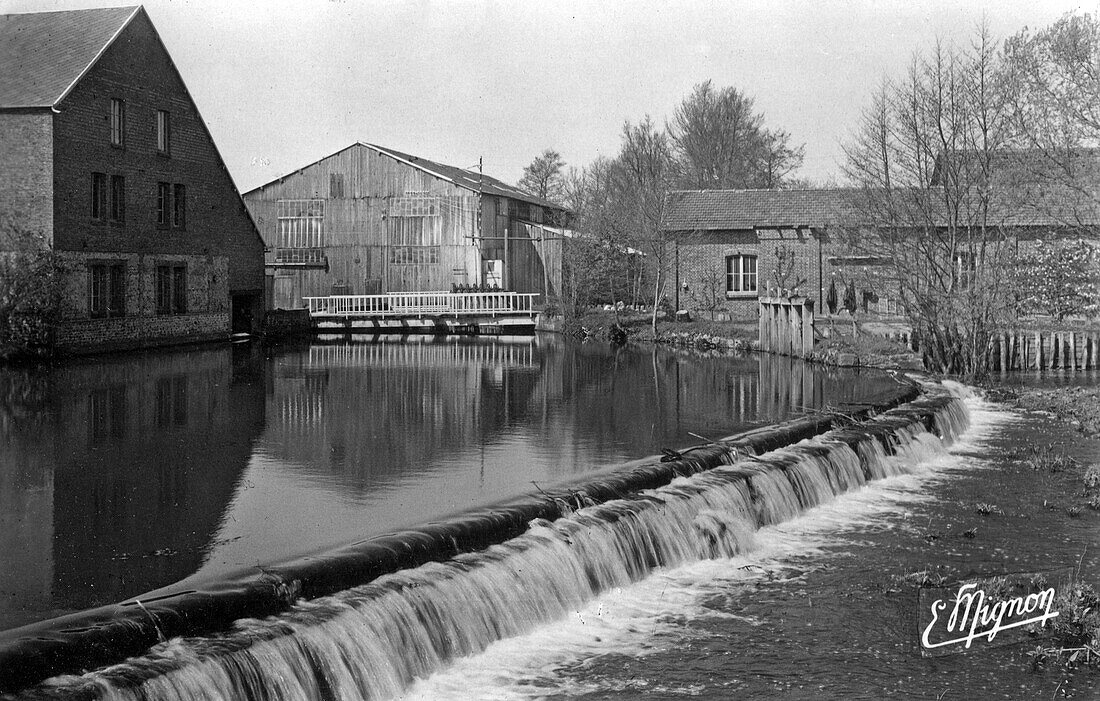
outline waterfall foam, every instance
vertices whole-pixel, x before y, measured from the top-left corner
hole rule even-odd
[[[751,451],[730,449],[727,464],[677,477],[667,484],[597,504],[585,505],[580,497],[556,519],[534,518],[522,533],[502,543],[378,577],[367,584],[295,605],[289,612],[267,618],[241,620],[228,632],[207,637],[177,638],[157,646],[141,657],[79,677],[61,677],[34,691],[108,699],[199,701],[205,699],[376,699],[397,696],[411,684],[458,658],[481,652],[496,640],[522,635],[580,610],[601,593],[638,582],[658,571],[707,559],[732,557],[752,550],[757,529],[781,523],[872,481],[916,470],[925,459],[942,454],[967,426],[967,409],[957,396],[917,401],[859,425],[841,428],[759,456],[743,457]]]

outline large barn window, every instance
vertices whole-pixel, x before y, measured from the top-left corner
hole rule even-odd
[[[407,192],[402,196],[393,197],[389,200],[388,213],[388,228],[390,248],[390,263],[396,265],[425,265],[438,263],[442,229],[441,206],[441,198],[427,193]]]
[[[757,269],[757,257],[753,255],[739,255],[726,256],[726,288],[727,294],[756,293],[758,284]]]
[[[278,246],[282,248],[318,248],[324,245],[323,231],[324,211],[324,199],[285,200],[280,198],[277,202],[277,224]]]
[[[440,197],[427,193],[407,192],[402,196],[392,197],[389,202],[389,217],[438,217],[440,213]]]
[[[390,262],[395,265],[418,265],[435,264],[439,262],[439,247],[435,246],[393,246],[391,250]]]

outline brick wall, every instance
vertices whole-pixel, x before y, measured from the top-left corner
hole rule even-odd
[[[229,262],[227,256],[192,256],[177,254],[110,253],[61,252],[65,273],[60,325],[57,335],[58,349],[63,352],[76,353],[94,350],[122,349],[228,338],[230,331],[230,313],[228,297]],[[122,262],[126,264],[125,291],[125,315],[117,318],[92,318],[90,314],[89,265],[98,262]],[[187,313],[158,315],[156,308],[156,266],[171,263],[187,265]]]
[[[0,226],[10,223],[30,232],[43,234],[49,241],[53,228],[52,186],[53,176],[52,113],[48,110],[0,112],[0,181]],[[0,234],[0,249],[13,244]]]
[[[753,231],[726,231],[722,232],[698,232],[679,236],[679,308],[698,312],[708,310],[717,302],[719,313],[729,315],[733,320],[751,321],[756,319],[758,314],[758,293],[726,293],[726,257],[737,255],[759,255],[760,249]],[[669,286],[677,284],[674,279]]]
[[[138,254],[201,255],[227,256],[229,260],[227,293],[250,291],[263,295],[263,246],[194,103],[144,13],[140,12],[59,107],[55,123],[54,162],[54,232],[58,250],[107,253],[126,250]],[[126,208],[124,224],[91,221],[91,175],[93,171],[125,176]],[[159,181],[186,186],[186,221],[183,229],[157,225],[157,185]],[[110,145],[111,98],[123,99],[127,108],[123,148]],[[169,156],[156,152],[156,110],[170,112],[171,139]]]

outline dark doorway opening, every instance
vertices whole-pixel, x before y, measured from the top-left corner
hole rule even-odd
[[[253,294],[234,294],[231,298],[231,333],[254,333],[254,309],[257,295]]]

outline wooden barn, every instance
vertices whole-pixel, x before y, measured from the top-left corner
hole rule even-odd
[[[371,144],[358,143],[242,195],[266,243],[271,308],[306,307],[303,298],[336,295],[370,295],[400,292],[445,292],[490,288],[539,295],[539,305],[560,294],[563,229],[570,212],[477,171],[450,166]]]

